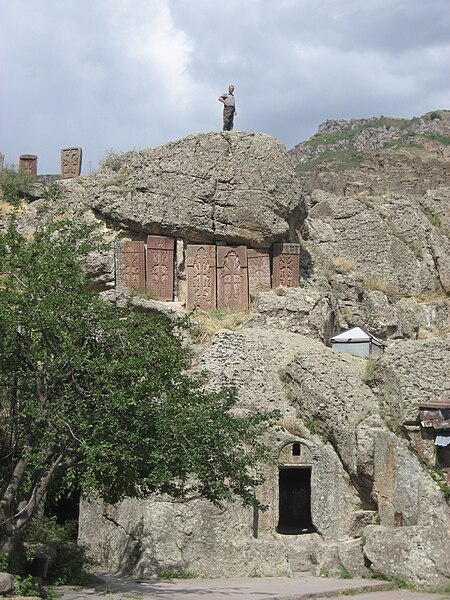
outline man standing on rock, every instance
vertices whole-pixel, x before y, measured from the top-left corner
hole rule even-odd
[[[223,103],[224,107],[223,112],[223,131],[230,131],[233,129],[234,121],[234,116],[238,114],[235,109],[235,99],[233,93],[235,88],[233,84],[230,84],[228,88],[228,92],[221,95],[218,100]]]

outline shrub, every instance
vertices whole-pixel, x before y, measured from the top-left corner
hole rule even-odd
[[[30,543],[35,543],[46,544],[54,542],[68,542],[73,540],[76,533],[77,525],[76,521],[67,521],[63,524],[58,524],[56,516],[41,516],[39,515],[33,519],[26,531],[26,541]]]
[[[87,578],[86,569],[94,565],[93,561],[87,555],[87,547],[73,542],[58,542],[52,545],[56,551],[56,558],[49,566],[47,574],[47,580],[51,583],[57,583],[61,585],[71,584],[74,585],[83,585]]]
[[[0,174],[0,189],[3,197],[7,202],[16,207],[18,207],[23,199],[30,193],[32,185],[32,181],[29,175],[23,172],[14,170],[13,168],[5,168]]]

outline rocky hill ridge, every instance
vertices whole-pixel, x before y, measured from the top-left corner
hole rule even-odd
[[[328,120],[320,126],[317,133],[308,140],[298,144],[288,152],[305,190],[320,189],[337,193],[382,192],[387,190],[419,194],[442,185],[450,185],[450,111],[442,110],[428,113],[420,118],[404,119],[381,117],[377,118],[344,120]]]

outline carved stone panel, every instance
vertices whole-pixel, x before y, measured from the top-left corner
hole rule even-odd
[[[273,247],[273,287],[283,286],[284,287],[297,287],[299,284],[300,270],[300,244],[280,243],[276,243]]]
[[[27,155],[21,155],[19,161],[19,170],[29,175],[33,182],[36,182],[37,178],[37,156],[35,155],[25,154]]]
[[[270,256],[269,249],[248,249],[247,253],[248,261],[249,294],[253,296],[260,292],[271,290]]]
[[[81,171],[82,157],[82,148],[67,148],[61,150],[61,175],[62,179],[76,178],[80,175]]]
[[[145,290],[145,245],[143,241],[124,241],[123,248],[121,270],[121,280],[124,286],[130,289]]]
[[[174,293],[174,254],[175,242],[174,238],[162,236],[150,235],[147,239],[147,290],[155,295],[158,300],[172,301]]]
[[[217,246],[217,307],[232,310],[244,310],[248,308],[248,283],[247,260],[247,248],[244,246],[235,247],[225,246]]]
[[[196,308],[206,311],[213,310],[216,306],[216,246],[212,245],[187,245],[187,252],[186,262],[187,270],[187,294],[186,307],[191,309]]]

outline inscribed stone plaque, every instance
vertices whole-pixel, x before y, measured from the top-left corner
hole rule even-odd
[[[125,241],[123,247],[122,276],[122,282],[128,289],[145,290],[145,245],[143,241]]]
[[[247,248],[244,246],[235,247],[225,246],[217,246],[217,307],[232,310],[244,310],[248,308],[248,283],[247,260]]]
[[[273,247],[273,287],[283,286],[286,287],[297,287],[299,283],[300,269],[300,244],[280,243],[276,243]]]
[[[158,300],[172,301],[174,292],[174,252],[175,242],[174,238],[162,236],[150,235],[147,239],[147,290],[155,295]]]
[[[61,150],[61,175],[62,179],[75,178],[79,176],[81,172],[82,154],[82,148],[67,148]]]
[[[21,155],[19,161],[19,170],[29,175],[33,182],[36,182],[37,176],[37,155],[32,155],[27,154],[25,155]]]
[[[247,253],[248,263],[249,294],[253,296],[260,292],[271,290],[270,258],[270,254],[268,249],[248,249]]]
[[[186,307],[191,309],[196,308],[206,311],[215,309],[216,305],[216,246],[212,245],[188,245],[186,262],[187,268],[187,294]]]

